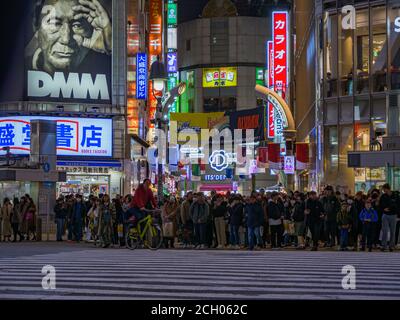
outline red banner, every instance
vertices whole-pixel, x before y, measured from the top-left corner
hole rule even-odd
[[[282,170],[282,161],[280,153],[280,144],[278,143],[269,143],[268,146],[268,156],[269,168],[271,169]]]
[[[309,144],[307,143],[296,143],[296,169],[299,170],[303,170],[308,168],[310,160],[309,157]]]
[[[258,167],[263,168],[267,167],[268,161],[268,148],[266,147],[262,147],[258,148]]]

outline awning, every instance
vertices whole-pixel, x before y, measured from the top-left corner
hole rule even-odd
[[[233,186],[230,184],[204,184],[200,186],[200,191],[213,191],[211,190],[220,191],[231,191],[233,190]]]

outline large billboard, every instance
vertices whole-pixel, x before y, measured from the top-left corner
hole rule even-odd
[[[111,103],[112,25],[112,0],[34,0],[25,2],[29,12],[28,21],[24,21],[26,28],[25,59],[25,99],[30,100],[78,102],[107,104]]]
[[[49,117],[37,116],[17,116],[13,117],[0,117],[0,156],[5,154],[1,147],[10,147],[11,154],[26,155],[30,155],[30,139],[31,135],[30,124],[31,120],[41,119],[46,120],[53,120],[57,121],[56,143],[57,151],[57,155],[62,156],[77,156],[100,157],[112,157],[112,141],[113,137],[112,124],[112,119],[74,118]]]

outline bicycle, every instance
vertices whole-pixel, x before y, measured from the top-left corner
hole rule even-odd
[[[128,221],[127,230],[125,239],[126,243],[126,247],[133,250],[140,246],[144,246],[151,250],[156,250],[160,248],[163,242],[163,235],[161,226],[157,222],[153,215],[160,213],[160,210],[144,210],[149,213],[151,213],[144,218],[138,221],[136,225],[132,221]]]

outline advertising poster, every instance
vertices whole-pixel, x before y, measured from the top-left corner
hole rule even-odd
[[[207,88],[218,87],[226,87],[237,86],[237,67],[222,67],[220,68],[215,68],[203,69],[203,87]]]
[[[68,0],[42,0],[40,1],[26,1],[26,5],[29,12],[27,19],[24,23],[26,27],[25,60],[25,100],[36,100],[95,103],[100,104],[111,104],[111,76],[112,34],[112,0],[92,0],[88,1]]]
[[[263,108],[255,108],[253,109],[237,111],[229,113],[230,121],[230,125],[232,130],[236,129],[240,129],[244,130],[249,129],[254,129],[254,137],[255,141],[259,141],[264,139],[264,112]]]
[[[214,112],[210,113],[171,113],[170,120],[177,122],[178,143],[183,143],[187,140],[179,141],[179,133],[184,133],[188,129],[194,130],[198,135],[201,133],[201,129],[214,129],[222,130],[225,128],[229,127],[229,117],[225,116],[225,112]]]

